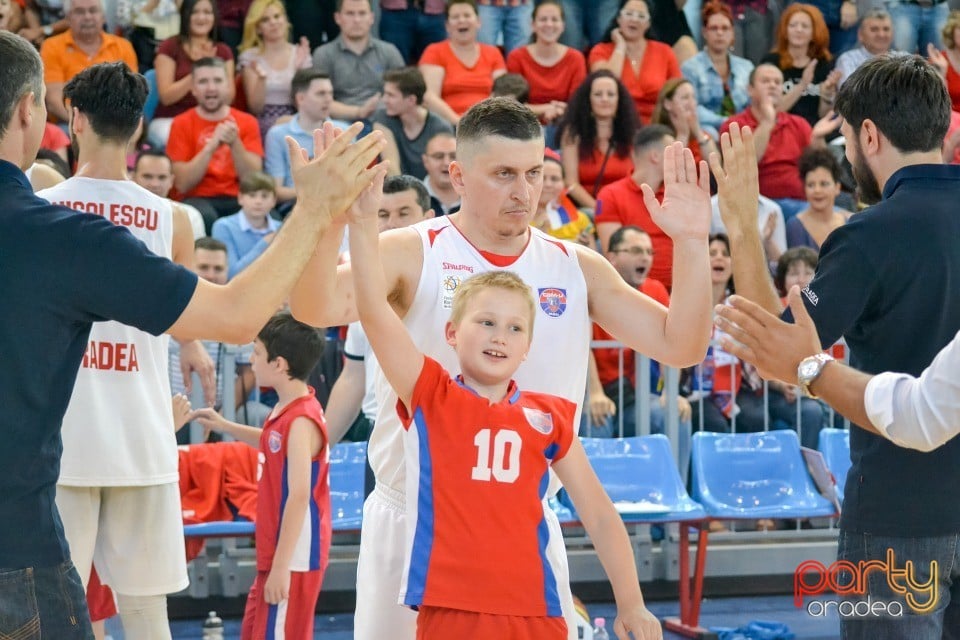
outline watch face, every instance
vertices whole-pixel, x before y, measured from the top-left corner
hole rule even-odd
[[[808,378],[816,373],[820,366],[820,362],[816,360],[807,360],[802,362],[799,368],[799,376],[802,378]]]

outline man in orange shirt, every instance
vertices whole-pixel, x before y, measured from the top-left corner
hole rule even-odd
[[[61,34],[49,37],[43,42],[40,52],[44,67],[44,81],[47,87],[46,104],[49,114],[54,121],[65,122],[69,121],[69,113],[63,102],[63,86],[80,71],[98,63],[122,61],[133,71],[138,71],[137,59],[131,43],[123,38],[103,32],[104,14],[101,0],[65,0],[64,7],[69,29]]]
[[[223,60],[219,58],[202,58],[194,63],[192,73],[192,91],[198,106],[174,117],[166,151],[173,164],[174,184],[177,199],[193,206],[201,212],[208,234],[217,218],[235,213],[240,209],[237,199],[240,179],[253,172],[262,170],[264,153],[257,121],[252,115],[229,107],[227,77]]]

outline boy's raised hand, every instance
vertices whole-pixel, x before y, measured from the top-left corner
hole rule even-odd
[[[225,426],[229,424],[227,420],[212,408],[208,407],[194,410],[186,416],[186,422],[191,422],[196,421],[204,427],[204,441],[211,431],[222,432]]]
[[[647,184],[641,185],[645,204],[654,222],[675,242],[689,239],[704,240],[708,237],[712,212],[710,201],[709,172],[706,162],[702,161],[698,165],[689,149],[684,148],[679,141],[665,147],[663,154],[664,176],[664,195],[662,203],[657,201],[654,190]]]
[[[327,214],[332,219],[346,211],[361,193],[385,167],[385,163],[370,166],[385,146],[382,133],[375,131],[353,142],[362,129],[362,123],[355,123],[340,133],[330,122],[314,132],[315,157],[311,160],[308,153],[291,136],[286,138],[292,175],[297,196],[298,208],[319,203],[326,203]]]
[[[613,629],[618,640],[630,640],[631,636],[636,640],[662,640],[663,636],[661,623],[645,606],[641,605],[633,608],[628,608],[621,613],[618,610],[618,615],[614,622]]]

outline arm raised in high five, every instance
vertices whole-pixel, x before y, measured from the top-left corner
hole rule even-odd
[[[369,166],[383,149],[382,135],[375,132],[355,142],[350,142],[362,129],[358,122],[337,137],[331,124],[315,132],[315,149],[320,150],[313,159],[291,138],[286,138],[297,195],[297,203],[266,252],[225,286],[218,286],[201,279],[187,307],[168,332],[181,340],[200,337],[238,344],[249,342],[274,312],[284,303],[333,218],[345,211],[383,169],[383,165]]]
[[[589,249],[578,250],[578,254],[588,286],[591,318],[624,344],[668,366],[683,367],[699,363],[705,355],[711,332],[711,291],[708,242],[711,214],[708,168],[704,161],[698,166],[689,150],[675,142],[664,150],[664,199],[658,203],[651,186],[642,185],[645,204],[653,220],[674,241],[673,276],[673,293],[669,310],[628,285],[607,260]]]
[[[733,123],[721,137],[722,163],[719,154],[710,154],[710,162],[718,187],[718,200],[721,216],[730,238],[734,281],[739,294],[757,303],[772,314],[780,314],[782,308],[769,273],[758,226],[759,187],[757,155],[752,129]]]

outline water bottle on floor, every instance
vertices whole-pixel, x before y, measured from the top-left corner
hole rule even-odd
[[[605,624],[605,618],[599,617],[594,619],[594,640],[609,640],[610,637],[606,629]]]
[[[204,621],[202,629],[203,629],[202,638],[204,640],[224,640],[224,627],[222,619],[217,614],[215,611],[210,611],[206,620]]]

